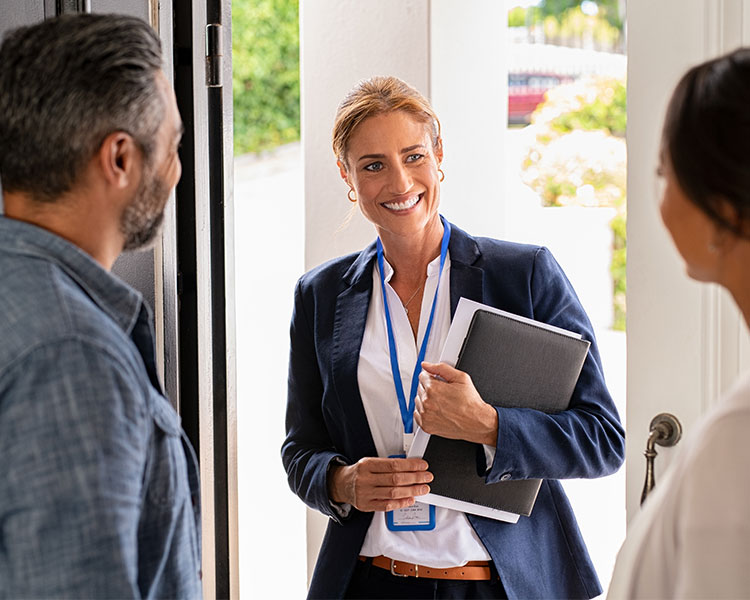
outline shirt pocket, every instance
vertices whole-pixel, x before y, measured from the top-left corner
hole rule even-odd
[[[150,448],[147,488],[147,498],[150,503],[157,506],[177,508],[183,501],[189,501],[190,495],[186,457],[182,444],[180,418],[165,398],[155,392],[151,394],[150,411],[154,426],[154,432]]]

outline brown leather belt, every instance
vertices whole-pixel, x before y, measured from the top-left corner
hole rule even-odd
[[[466,565],[455,567],[439,568],[409,563],[392,559],[382,555],[372,558],[372,565],[390,571],[394,576],[425,578],[459,580],[492,580],[492,575],[489,561],[469,561]],[[369,557],[359,555],[359,560],[365,562]]]

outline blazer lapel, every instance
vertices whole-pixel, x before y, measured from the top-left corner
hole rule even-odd
[[[359,355],[363,337],[372,289],[372,269],[376,246],[372,244],[361,253],[344,276],[344,282],[349,284],[337,297],[334,317],[332,358],[334,387],[348,426],[344,428],[348,446],[347,451],[356,459],[365,456],[377,456],[377,451],[367,421],[358,385],[357,372]]]
[[[334,387],[348,426],[344,428],[349,452],[352,458],[378,455],[368,424],[357,381],[357,368],[372,290],[372,270],[376,252],[374,242],[361,252],[343,278],[345,287],[336,300],[333,334],[333,347],[332,354]],[[451,256],[451,318],[461,296],[483,303],[483,270],[473,265],[482,257],[475,240],[462,230],[452,225],[451,238],[449,248]]]
[[[461,297],[480,302],[484,302],[484,273],[482,269],[474,265],[480,260],[481,253],[475,240],[464,231],[451,224],[451,238],[449,246],[451,261],[450,284],[451,312],[451,319],[455,313],[458,302]]]

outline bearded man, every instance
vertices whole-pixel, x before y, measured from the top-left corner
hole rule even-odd
[[[120,252],[145,246],[158,234],[166,203],[182,172],[177,152],[183,128],[173,93],[163,72],[160,40],[146,23],[126,16],[79,15],[57,18],[9,33],[0,48],[0,174],[5,211],[0,217],[0,519],[0,598],[121,598],[146,597],[193,598],[201,596],[198,470],[194,453],[182,430],[178,416],[165,397],[157,376],[152,317],[140,294],[109,273]]]

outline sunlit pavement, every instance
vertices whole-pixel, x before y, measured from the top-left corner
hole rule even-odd
[[[280,448],[283,441],[288,351],[288,328],[292,309],[294,284],[304,269],[304,210],[300,145],[295,143],[260,159],[244,156],[235,160],[235,200],[238,428],[240,587],[245,589],[242,582],[250,578],[253,598],[277,598],[279,581],[284,581],[285,598],[305,598],[307,586],[304,504],[289,489],[280,458]]]
[[[304,207],[301,152],[299,144],[290,144],[262,157],[242,156],[235,160],[236,305],[237,309],[238,433],[240,562],[241,588],[243,579],[252,577],[253,597],[276,597],[278,580],[283,577],[289,597],[304,597],[306,590],[305,508],[301,501],[289,490],[279,454],[283,439],[288,350],[288,327],[292,309],[294,283],[304,270]],[[571,480],[564,483],[605,590],[610,577],[616,553],[625,535],[625,474],[622,468],[616,475],[597,480]],[[604,329],[597,332],[607,382],[623,419],[625,415],[625,334]],[[528,132],[513,129],[509,134],[508,158],[519,155],[518,145],[528,140]],[[263,575],[258,574],[258,565],[262,565]]]

